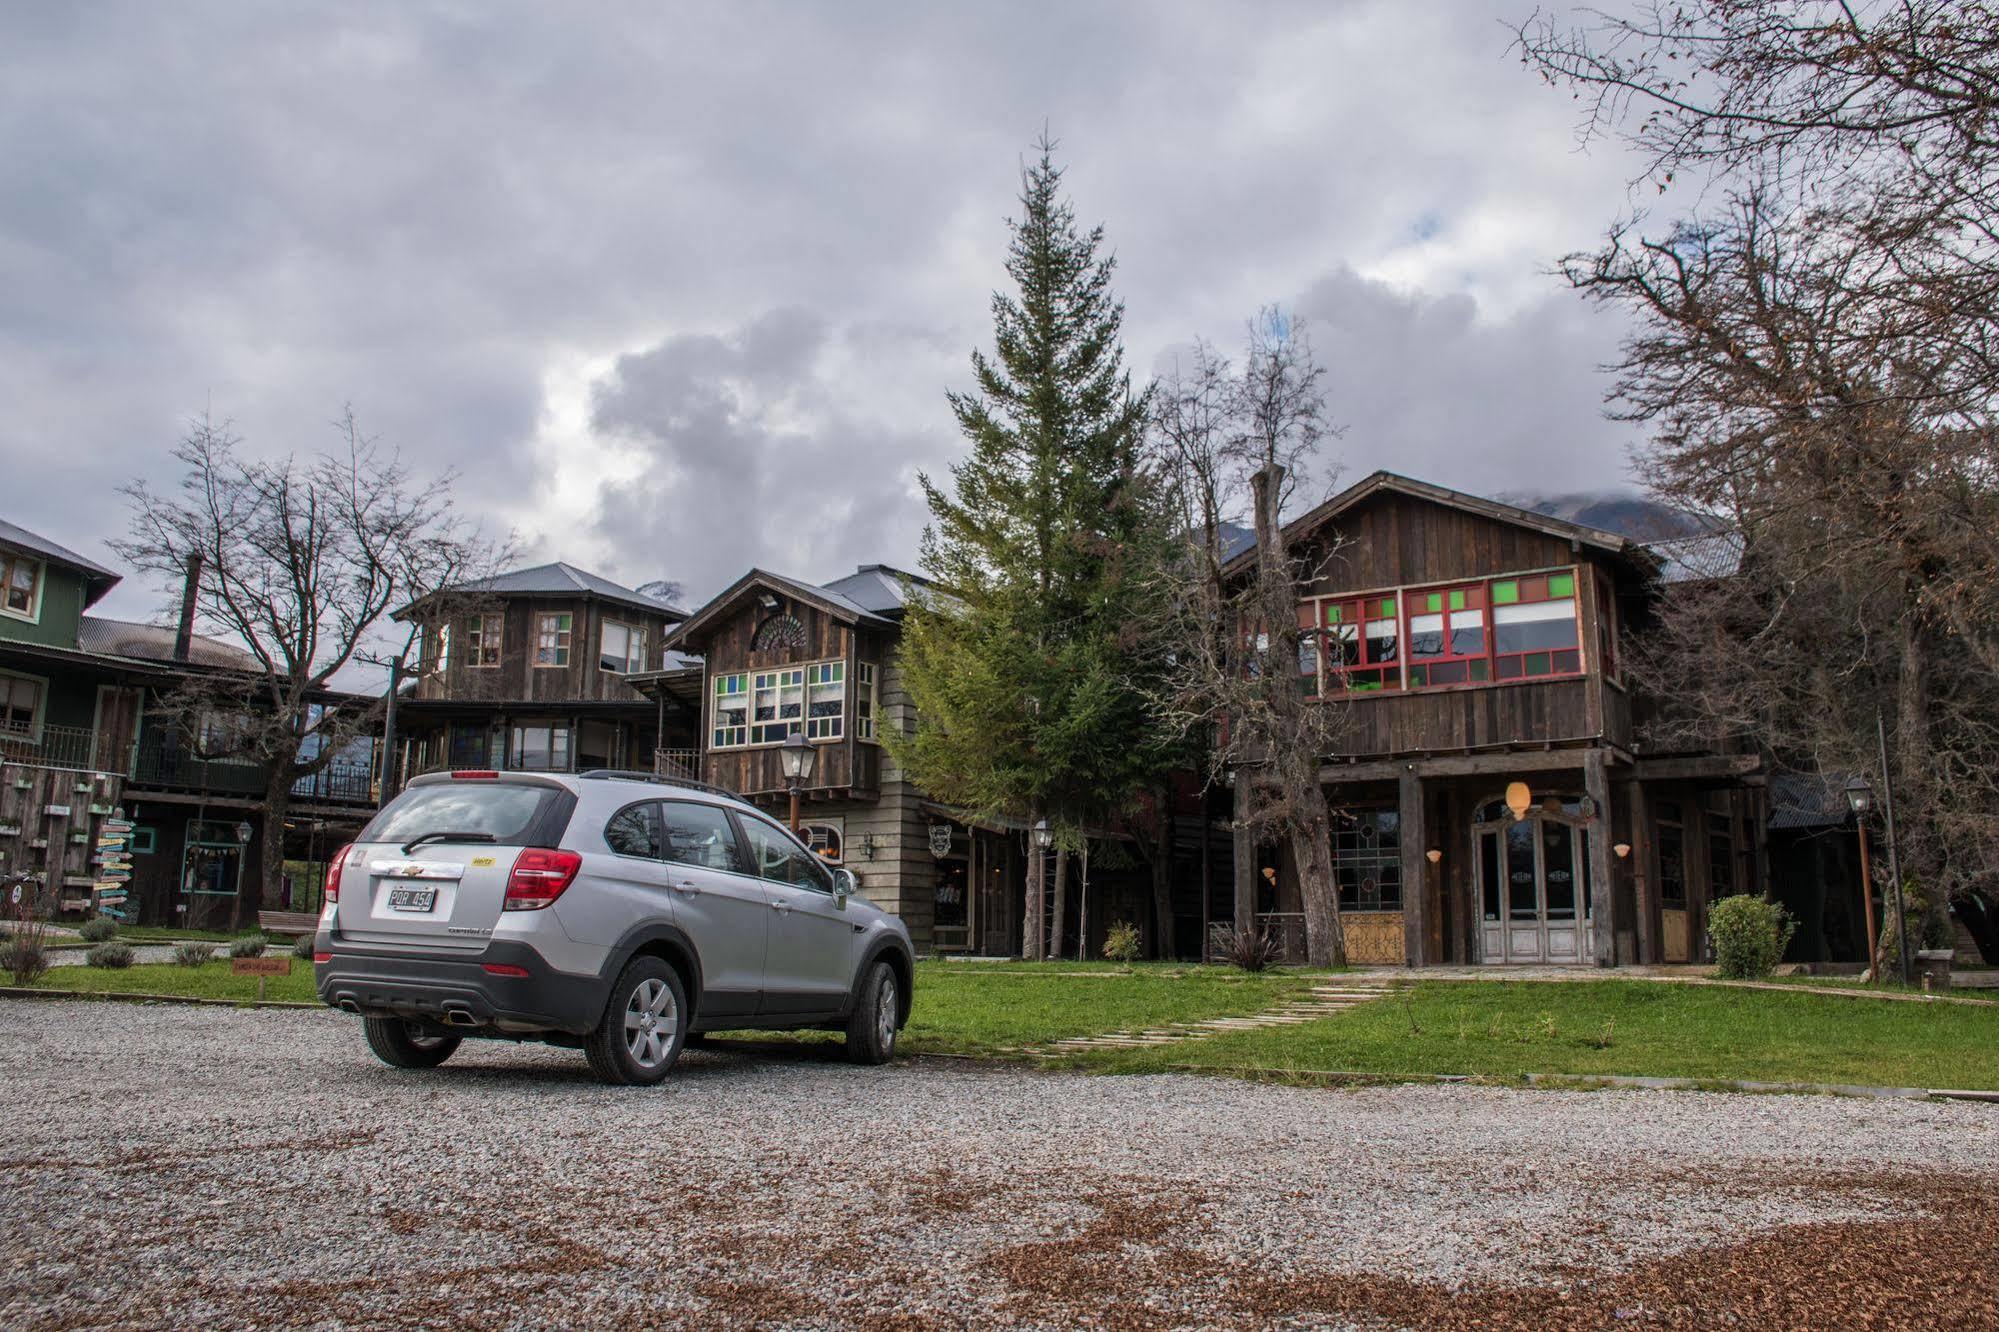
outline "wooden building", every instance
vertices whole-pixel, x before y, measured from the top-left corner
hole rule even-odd
[[[631,681],[691,665],[664,648],[669,632],[686,616],[666,602],[558,561],[473,582],[397,612],[397,618],[422,625],[422,650],[415,681],[399,699],[396,730],[401,778],[448,768],[570,772],[602,768],[651,769],[658,749],[692,750],[695,720],[691,713],[663,711]]]
[[[254,922],[256,910],[315,906],[318,863],[357,830],[373,808],[374,748],[368,740],[297,785],[285,827],[272,829],[264,813],[262,770],[251,763],[209,756],[160,716],[159,701],[189,676],[259,669],[243,649],[193,633],[191,623],[165,628],[89,614],[121,575],[14,524],[0,520],[0,872],[34,874],[41,909],[75,918],[91,906],[98,837],[106,819],[118,814],[131,825],[125,898],[117,906],[136,922],[207,927]],[[298,870],[267,901],[255,893],[262,841],[282,836],[287,860]]]
[[[1654,753],[1642,744],[1636,719],[1643,711],[1619,668],[1625,636],[1643,632],[1661,572],[1658,556],[1636,540],[1380,471],[1291,522],[1286,530],[1313,576],[1299,605],[1301,689],[1325,707],[1341,709],[1339,752],[1324,756],[1323,781],[1334,812],[1333,848],[1349,957],[1364,963],[1620,964],[1700,961],[1706,904],[1730,892],[1761,891],[1768,878],[1761,766],[1753,755]],[[1234,853],[1234,923],[1273,930],[1302,955],[1302,905],[1288,854],[1239,837]],[[1233,773],[1238,816],[1246,811],[1256,773],[1252,766]],[[1243,552],[1230,567],[1246,571],[1254,552]]]

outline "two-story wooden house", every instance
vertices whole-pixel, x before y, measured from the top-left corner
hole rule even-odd
[[[602,768],[651,769],[657,749],[693,745],[694,718],[658,707],[629,681],[683,663],[663,646],[670,630],[685,618],[684,612],[661,600],[558,561],[472,582],[396,612],[399,619],[422,625],[422,651],[415,682],[398,701],[397,740],[402,776],[443,769],[496,769],[569,772]]]
[[[1323,782],[1335,815],[1334,857],[1350,958],[1358,962],[1598,964],[1697,961],[1708,901],[1765,884],[1763,795],[1753,756],[1648,753],[1634,728],[1635,701],[1619,666],[1623,635],[1644,630],[1660,567],[1649,548],[1625,537],[1379,471],[1288,524],[1287,534],[1313,576],[1298,607],[1300,689],[1340,715],[1340,752],[1324,755]],[[1295,952],[1302,943],[1302,908],[1288,855],[1237,839],[1234,923],[1276,930]],[[1247,812],[1255,770],[1234,773],[1238,816]],[[1230,566],[1246,570],[1252,551]]]
[[[167,629],[87,613],[121,578],[113,570],[13,524],[0,519],[0,870],[39,875],[43,909],[76,916],[86,910],[96,882],[123,882],[127,887],[117,906],[135,921],[209,927],[255,917],[255,910],[313,906],[319,861],[356,831],[372,806],[373,750],[364,743],[297,785],[286,828],[270,829],[264,813],[262,771],[250,763],[212,758],[159,717],[158,703],[190,675],[258,669],[243,649],[193,633],[191,622]],[[284,837],[286,857],[298,870],[266,900],[258,891],[254,869],[265,836]],[[132,826],[117,869],[108,881],[97,863],[98,834],[114,813]]]

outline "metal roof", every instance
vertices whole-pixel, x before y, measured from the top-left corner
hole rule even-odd
[[[1851,774],[1844,772],[1823,773],[1783,773],[1772,775],[1768,784],[1770,811],[1768,826],[1771,830],[1805,830],[1841,826],[1847,822],[1851,813],[1843,790]]]
[[[1649,546],[1662,562],[1661,577],[1665,582],[1674,583],[1709,581],[1730,577],[1739,571],[1744,548],[1740,531],[1725,530],[1651,542]]]
[[[679,619],[686,619],[686,612],[668,603],[564,562],[557,561],[467,582],[461,585],[463,590],[522,595],[574,595],[579,593]]]
[[[906,592],[912,587],[919,591],[931,587],[930,581],[921,576],[883,564],[862,565],[854,573],[820,586],[821,591],[844,599],[872,614],[894,617],[905,610],[910,599]]]
[[[175,628],[83,615],[78,623],[78,646],[80,651],[139,660],[176,664],[173,651],[176,634]],[[193,635],[190,643],[188,663],[240,670],[259,671],[263,668],[254,655],[242,648],[207,636]]]
[[[93,604],[121,580],[121,575],[60,545],[5,519],[0,519],[0,544],[69,568],[85,575],[86,587],[85,605]]]

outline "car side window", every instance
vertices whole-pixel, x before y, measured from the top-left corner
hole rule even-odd
[[[661,858],[664,845],[661,811],[658,802],[647,802],[628,806],[613,816],[607,824],[604,833],[605,842],[613,852],[622,855],[655,859]]]
[[[673,863],[733,872],[743,872],[743,858],[739,853],[737,838],[726,811],[718,807],[690,802],[669,801],[664,804],[664,849],[662,858]]]
[[[832,891],[831,875],[818,858],[776,827],[756,818],[739,816],[749,851],[751,862],[759,876],[767,880],[828,893]]]

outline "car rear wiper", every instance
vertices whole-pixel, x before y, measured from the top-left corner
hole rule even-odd
[[[400,848],[403,854],[408,855],[418,846],[431,841],[477,842],[492,843],[496,839],[491,833],[475,832],[433,831],[421,834],[402,844]]]

